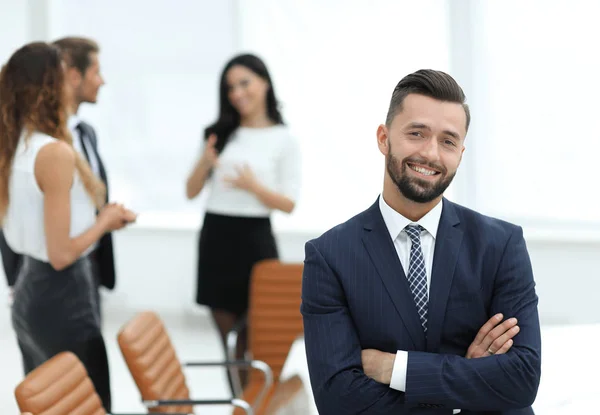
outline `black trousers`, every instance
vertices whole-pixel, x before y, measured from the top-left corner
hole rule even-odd
[[[30,372],[58,353],[65,351],[71,351],[82,361],[98,393],[107,412],[111,412],[111,398],[108,359],[101,328],[97,272],[95,265],[88,257],[81,258],[66,269],[59,271],[54,270],[50,264],[25,256],[14,289],[14,300],[12,308],[12,321],[22,355],[25,374]]]

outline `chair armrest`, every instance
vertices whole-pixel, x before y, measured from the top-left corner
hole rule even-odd
[[[254,415],[254,411],[250,404],[244,400],[233,398],[235,399],[209,400],[192,400],[188,399],[176,400],[144,400],[143,403],[147,407],[149,408],[161,406],[198,405],[232,405],[239,408],[243,409],[247,415]]]
[[[231,330],[227,333],[226,342],[226,358],[230,361],[236,361],[236,353],[239,334],[241,331],[247,327],[247,316],[245,315],[239,319]],[[242,396],[243,390],[239,373],[239,367],[237,368],[229,367],[228,369],[232,383],[234,397],[238,397]]]
[[[255,409],[259,407],[273,383],[273,376],[271,368],[265,362],[257,360],[239,360],[237,361],[211,362],[187,362],[183,363],[183,366],[188,367],[211,367],[215,366],[238,367],[251,367],[264,373],[265,382],[261,391],[252,405]],[[243,392],[236,396],[241,397]]]

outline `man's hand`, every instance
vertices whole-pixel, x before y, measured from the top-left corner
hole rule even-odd
[[[475,339],[467,350],[466,358],[477,358],[489,356],[496,354],[504,354],[509,350],[513,343],[512,338],[518,333],[520,329],[517,325],[517,321],[514,317],[499,324],[504,316],[501,314],[497,314],[487,321],[480,329]]]
[[[485,323],[479,331],[475,339],[468,349],[466,356],[468,359],[490,356],[496,354],[504,354],[509,350],[513,343],[512,339],[519,331],[516,318],[511,318],[501,323],[503,315],[498,313]],[[395,361],[396,354],[388,353],[373,349],[366,349],[361,351],[363,370],[365,375],[380,383],[389,385],[391,381],[391,377]]]
[[[391,381],[391,377],[394,365],[396,354],[388,353],[373,349],[366,349],[361,351],[361,355],[363,368],[365,375],[380,383],[389,385]]]

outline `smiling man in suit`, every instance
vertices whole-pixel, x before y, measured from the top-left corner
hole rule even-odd
[[[305,342],[312,387],[320,414],[473,414],[531,414],[540,381],[541,345],[536,293],[531,265],[521,227],[485,216],[451,202],[443,197],[461,162],[470,116],[463,91],[452,77],[440,71],[420,70],[403,78],[394,89],[385,124],[378,126],[377,146],[385,158],[384,191],[370,208],[305,245],[306,251],[301,309],[304,319]]]

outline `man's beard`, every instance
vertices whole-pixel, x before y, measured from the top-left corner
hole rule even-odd
[[[415,158],[405,158],[401,163],[391,152],[391,145],[386,160],[386,168],[390,177],[404,197],[416,203],[427,203],[432,201],[442,195],[451,183],[456,173],[455,172],[447,176],[447,170],[442,166],[428,162],[424,160]],[[423,166],[427,166],[440,172],[441,179],[434,183],[414,177],[410,177],[407,171],[408,167],[407,163],[419,164]]]

